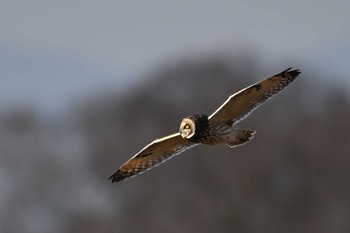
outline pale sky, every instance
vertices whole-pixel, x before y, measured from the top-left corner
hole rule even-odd
[[[122,86],[134,77],[142,77],[141,73],[159,66],[165,61],[170,61],[193,54],[208,54],[219,51],[232,52],[246,48],[252,48],[261,58],[261,64],[273,73],[280,70],[284,60],[295,61],[318,70],[322,73],[339,72],[340,77],[346,75],[350,66],[350,32],[349,28],[350,16],[350,1],[342,0],[327,1],[315,0],[282,1],[276,0],[205,1],[201,0],[174,1],[158,0],[147,1],[121,0],[108,1],[80,0],[58,1],[36,0],[27,1],[1,0],[0,8],[0,103],[32,103],[45,109],[57,105],[65,105],[73,96],[82,95],[87,91]]]

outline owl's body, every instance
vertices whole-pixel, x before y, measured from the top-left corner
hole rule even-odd
[[[262,104],[279,92],[296,78],[301,73],[297,70],[292,70],[290,68],[278,74],[263,80],[240,91],[230,96],[212,115],[208,116],[201,114],[191,116],[183,119],[180,125],[179,132],[156,140],[148,145],[126,162],[109,178],[114,182],[118,182],[135,176],[158,165],[189,148],[202,144],[207,145],[213,145],[226,144],[231,148],[237,146],[242,145],[250,141],[253,137],[256,131],[235,129],[234,125],[241,121]]]
[[[234,129],[232,125],[228,124],[215,123],[211,123],[206,115],[200,114],[184,118],[180,126],[179,132],[182,137],[187,140],[194,143],[198,143],[207,145],[211,145],[226,144],[232,148],[233,147],[245,144],[247,142],[252,139],[256,131]]]

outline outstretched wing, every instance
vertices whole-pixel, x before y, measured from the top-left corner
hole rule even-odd
[[[115,171],[113,175],[109,178],[112,182],[117,182],[133,177],[146,171],[156,166],[189,148],[198,145],[190,142],[182,138],[179,132],[171,135],[158,139],[149,144],[133,157],[122,165],[119,169]]]
[[[226,123],[233,124],[237,123],[242,120],[246,117],[253,111],[266,101],[272,97],[279,92],[288,85],[300,74],[300,70],[290,70],[293,68],[290,68],[282,72],[273,76],[263,80],[244,89],[230,96],[209,118],[209,122],[214,123]]]

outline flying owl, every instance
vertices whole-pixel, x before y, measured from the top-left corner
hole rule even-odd
[[[113,175],[109,178],[112,182],[117,182],[131,178],[146,171],[179,154],[188,149],[201,144],[210,145],[226,144],[231,148],[245,144],[251,140],[256,132],[255,130],[247,130],[235,129],[233,126],[248,116],[253,111],[266,101],[278,93],[288,85],[300,74],[300,70],[292,70],[290,68],[282,72],[250,86],[232,95],[209,117],[203,114],[195,115],[184,118],[180,125],[179,132],[153,141],[115,171]]]

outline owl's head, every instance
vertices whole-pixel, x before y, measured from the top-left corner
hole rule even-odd
[[[180,134],[183,138],[191,141],[195,141],[196,136],[200,136],[199,135],[201,131],[206,129],[208,125],[208,117],[205,115],[201,115],[203,114],[199,115],[196,115],[184,118],[182,122],[181,123],[179,130]]]

